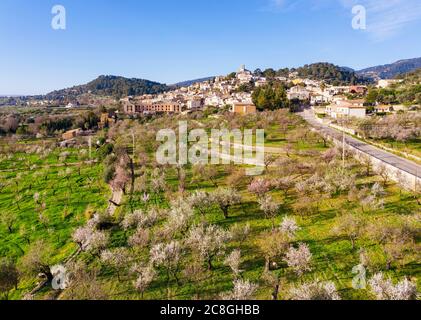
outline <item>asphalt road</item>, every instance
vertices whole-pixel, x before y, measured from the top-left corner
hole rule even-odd
[[[347,144],[353,147],[386,163],[420,178],[421,178],[421,166],[413,162],[388,152],[356,139],[348,135],[345,135],[345,140]],[[342,141],[343,137],[343,133],[336,130],[320,123],[316,119],[314,113],[310,110],[306,110],[299,114],[312,126],[319,131],[337,139],[337,140]]]

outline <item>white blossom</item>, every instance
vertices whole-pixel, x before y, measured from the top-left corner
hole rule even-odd
[[[291,246],[287,253],[284,260],[288,265],[290,267],[300,276],[307,271],[311,271],[311,266],[312,255],[309,248],[307,244],[300,243],[298,250]]]
[[[155,210],[151,210],[148,214],[146,214],[141,210],[137,210],[132,213],[125,216],[121,224],[124,230],[127,230],[134,227],[142,227],[140,228],[148,227],[152,227],[158,219],[157,214]]]
[[[123,248],[119,248],[111,250],[106,250],[101,253],[101,261],[105,264],[118,269],[126,267],[128,262],[130,259],[127,249]]]
[[[299,231],[301,229],[298,225],[295,219],[290,217],[286,216],[281,223],[280,228],[280,230],[288,235],[289,237],[294,238],[295,238],[297,231]]]
[[[201,259],[207,262],[210,269],[212,268],[212,259],[217,256],[222,255],[224,251],[226,243],[230,238],[230,233],[215,225],[210,225],[206,227],[203,224],[191,230],[186,242],[187,245],[190,246],[193,251],[197,252]]]
[[[219,205],[220,209],[223,211],[225,219],[226,218],[228,218],[228,211],[231,206],[241,203],[242,199],[240,194],[235,190],[230,188],[219,188],[212,193],[211,196],[213,202]]]
[[[138,227],[133,235],[129,237],[128,241],[128,245],[132,247],[145,248],[148,244],[150,239],[150,235],[149,231],[140,227]]]
[[[191,195],[188,199],[187,202],[194,208],[200,211],[201,214],[204,214],[213,204],[212,200],[209,194],[209,193],[202,191],[197,191]]]
[[[159,267],[161,266],[170,267],[178,265],[181,258],[181,253],[182,249],[180,243],[175,241],[170,242],[172,243],[166,244],[161,243],[153,246],[150,252],[150,261],[154,266]]]
[[[279,211],[280,205],[276,203],[270,195],[266,195],[261,198],[260,198],[258,202],[260,206],[260,208],[264,213],[265,217],[269,219],[274,219],[278,213]]]
[[[137,274],[137,278],[134,284],[135,289],[141,293],[143,294],[147,289],[154,279],[156,275],[156,271],[154,270],[152,266],[143,267],[135,266],[132,270]]]
[[[372,291],[375,295],[378,300],[416,300],[418,295],[417,288],[416,284],[406,279],[400,282],[395,286],[390,278],[386,279],[382,273],[378,273],[371,278],[369,282]]]
[[[226,265],[230,267],[236,277],[238,277],[242,271],[241,269],[240,271],[241,257],[241,251],[237,249],[236,249],[229,255],[227,257],[224,262]]]
[[[314,281],[316,282],[306,283],[298,287],[291,288],[290,295],[292,300],[320,300],[318,301],[325,300],[342,300],[338,293],[335,284],[332,282],[322,282]]]
[[[109,239],[109,235],[105,232],[94,230],[88,226],[87,226],[76,229],[72,237],[74,242],[76,242],[80,247],[82,251],[90,252],[94,252],[99,251],[106,248],[108,244]]]
[[[168,214],[168,219],[167,223],[165,227],[170,233],[175,233],[179,231],[184,232],[189,226],[194,216],[194,211],[190,204],[185,201],[181,199],[178,199],[171,204],[171,209]]]
[[[234,287],[232,291],[228,293],[222,295],[222,299],[225,300],[236,300],[234,301],[250,300],[257,289],[259,287],[247,280],[238,279],[234,281]]]

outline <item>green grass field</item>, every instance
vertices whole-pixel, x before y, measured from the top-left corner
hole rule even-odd
[[[102,211],[106,208],[110,191],[108,187],[102,180],[102,165],[94,163],[89,164],[80,159],[80,150],[73,149],[65,150],[68,154],[65,161],[60,155],[63,151],[58,149],[53,151],[46,157],[42,157],[38,154],[19,152],[11,156],[7,155],[0,165],[0,179],[1,183],[0,202],[0,214],[7,213],[12,216],[14,221],[10,232],[4,224],[0,225],[0,256],[18,260],[25,252],[31,243],[41,239],[52,245],[55,250],[55,261],[60,262],[76,250],[71,241],[71,234],[75,228],[85,223],[87,218],[95,212]],[[25,283],[13,297],[17,297],[26,290],[33,284],[29,283]]]

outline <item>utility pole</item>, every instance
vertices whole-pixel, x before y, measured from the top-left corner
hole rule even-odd
[[[91,162],[92,158],[92,136],[89,136],[88,140],[89,148],[89,159]]]
[[[133,149],[133,156],[132,154],[133,160],[133,164],[135,161],[135,151],[136,147],[135,140],[135,136],[134,131],[132,131],[132,135]]]
[[[345,170],[345,132],[343,127],[343,153],[342,157],[343,163],[343,170]]]
[[[345,159],[346,155],[345,150],[346,141],[345,132],[345,123],[346,123],[342,117],[341,125],[342,123],[342,131],[343,135],[342,140],[342,158],[343,166],[343,170],[345,170]]]

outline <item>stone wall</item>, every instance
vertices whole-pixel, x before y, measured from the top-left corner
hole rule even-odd
[[[369,157],[371,161],[374,172],[378,173],[386,170],[391,180],[396,182],[402,185],[405,189],[416,192],[421,192],[421,177],[418,177],[421,173],[420,171],[417,176],[387,163],[382,160],[363,152],[356,148],[352,146],[347,144],[347,148],[352,151],[355,156],[357,160],[362,162],[365,158]],[[341,148],[342,148],[343,141],[340,141],[330,136],[328,138],[336,145]],[[316,117],[316,120],[320,123],[326,125],[326,124],[323,120]],[[339,130],[344,129],[336,126],[329,124],[330,127],[333,127]]]
[[[417,192],[421,192],[421,178],[415,175],[403,170],[398,168],[364,152],[352,146],[347,144],[346,149],[351,150],[357,160],[361,162],[366,161],[367,157],[371,160],[372,166],[372,170],[377,173],[382,173],[380,172],[386,171],[389,176],[389,179],[398,183],[402,185],[405,189]],[[342,148],[343,142],[333,138],[329,136],[335,145]]]

